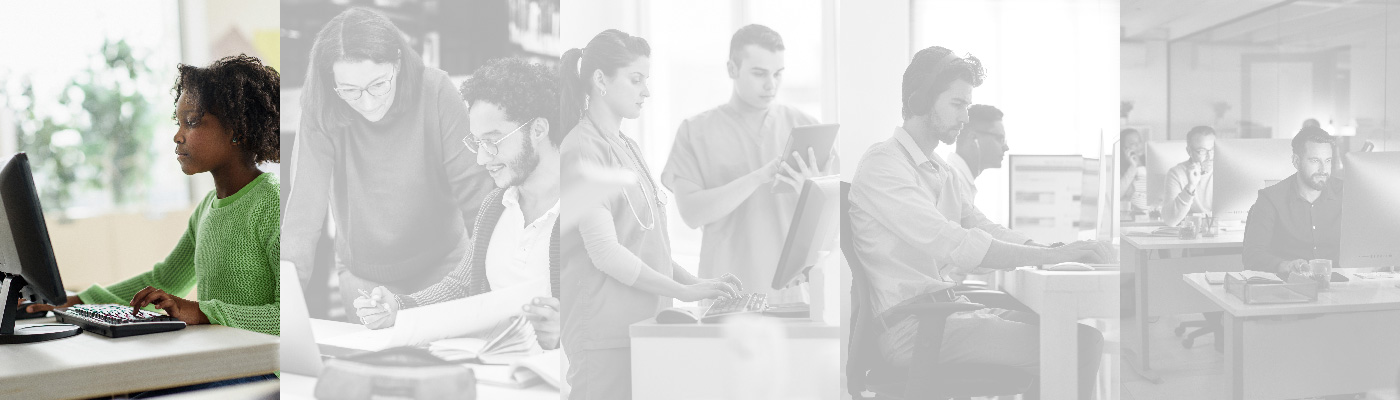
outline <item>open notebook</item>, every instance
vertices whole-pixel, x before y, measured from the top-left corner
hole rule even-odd
[[[533,386],[541,382],[563,390],[562,373],[565,367],[563,363],[563,356],[559,350],[548,350],[519,358],[506,365],[475,365],[471,366],[479,382],[490,385],[514,388],[521,388]]]
[[[509,323],[487,336],[489,340],[476,337],[462,337],[437,340],[428,345],[429,351],[434,355],[448,361],[456,362],[473,361],[483,364],[506,365],[544,350],[539,346],[534,328],[524,316],[518,316],[511,319]]]

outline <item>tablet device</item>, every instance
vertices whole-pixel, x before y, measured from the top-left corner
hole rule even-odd
[[[830,157],[840,124],[817,124],[797,127],[792,130],[785,148],[782,154],[785,163],[794,170],[799,170],[798,165],[799,160],[791,154],[796,151],[806,159],[809,148],[813,150],[817,159],[822,163],[819,167],[826,168],[825,163]],[[772,192],[779,193],[796,193],[798,188],[794,188],[787,184],[776,182]],[[783,174],[781,168],[778,173]]]

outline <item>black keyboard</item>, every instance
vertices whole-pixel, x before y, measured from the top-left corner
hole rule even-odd
[[[112,304],[81,304],[62,309],[54,309],[56,322],[77,325],[89,332],[113,338],[172,331],[183,329],[187,325],[176,318],[145,310],[139,310],[134,315],[132,306]]]
[[[768,309],[766,294],[760,293],[750,293],[727,299],[716,300],[706,309],[701,318],[703,323],[718,322],[727,317],[735,315],[761,313]]]

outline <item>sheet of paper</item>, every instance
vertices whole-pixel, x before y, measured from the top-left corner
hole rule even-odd
[[[393,334],[392,329],[384,329],[382,330],[370,330],[337,336],[320,341],[319,344],[325,346],[330,346],[349,349],[369,351],[378,351],[388,348]]]
[[[396,319],[388,345],[392,347],[401,346],[422,346],[436,340],[471,335],[490,330],[514,316],[522,313],[521,308],[535,297],[547,296],[549,292],[549,279],[545,278],[465,298],[401,311]]]

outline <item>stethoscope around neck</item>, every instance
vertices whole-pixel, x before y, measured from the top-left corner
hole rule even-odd
[[[648,168],[644,165],[638,150],[626,138],[622,138],[618,135],[632,154],[633,159],[631,168],[645,179],[646,185],[639,179],[637,183],[641,192],[650,217],[648,222],[644,223],[640,217],[634,202],[630,198],[626,189],[622,190],[622,194],[634,219],[643,230],[651,230],[655,228],[658,217],[657,206],[664,206],[667,202],[652,178]],[[620,163],[626,163],[623,156],[619,153],[608,134],[602,131],[585,110],[584,117],[594,129],[600,133],[610,144],[609,148],[613,156]],[[645,200],[646,188],[648,184],[657,200],[655,203]]]

